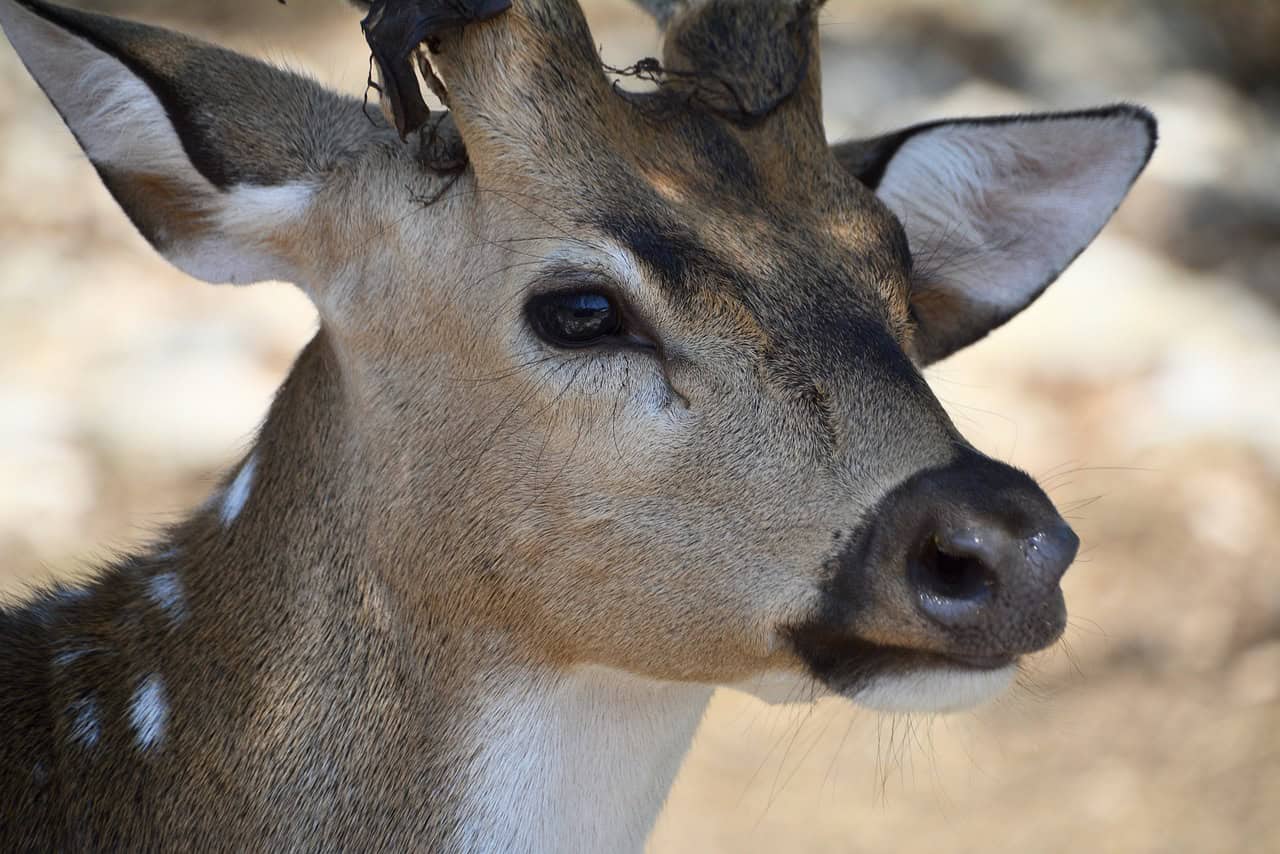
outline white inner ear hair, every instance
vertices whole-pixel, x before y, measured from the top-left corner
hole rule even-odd
[[[970,300],[1012,311],[1019,309],[1074,259],[1109,219],[1146,160],[1149,143],[1148,129],[1137,117],[1124,113],[1091,117],[1051,117],[994,123],[954,123],[923,131],[905,143],[890,162],[877,192],[903,223],[914,254],[929,280],[959,291]]]
[[[193,167],[164,108],[147,84],[114,57],[25,9],[5,4],[4,28],[26,64],[73,131],[92,162],[110,169],[121,181],[132,175],[163,179],[165,185],[191,197],[183,207],[198,213],[209,226],[192,239],[189,233],[171,243],[165,235],[155,235],[165,256],[183,271],[206,281],[240,283],[293,277],[286,262],[268,249],[263,237],[305,215],[317,189],[311,183],[298,181],[277,186],[239,185],[226,192],[218,190]]]

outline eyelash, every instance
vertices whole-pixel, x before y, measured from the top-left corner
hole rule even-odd
[[[593,349],[603,347],[657,351],[658,347],[656,340],[635,317],[624,300],[619,299],[611,289],[594,282],[583,286],[550,290],[535,294],[526,301],[524,311],[526,324],[545,343],[563,350]]]

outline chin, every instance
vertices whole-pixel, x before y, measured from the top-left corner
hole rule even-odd
[[[803,672],[787,671],[767,672],[728,686],[770,705],[805,704],[824,697],[839,696],[869,710],[888,713],[947,713],[968,710],[995,700],[1009,689],[1019,672],[1016,660],[976,663],[924,656],[921,662],[913,654],[911,664],[864,676],[855,685],[831,686]]]
[[[749,695],[762,702],[772,706],[782,706],[796,704],[805,704],[834,694],[823,683],[804,672],[776,670],[765,672],[727,686],[733,690]]]
[[[973,708],[994,700],[1007,691],[1017,675],[1017,664],[1011,662],[1000,666],[979,668],[947,663],[920,666],[909,671],[887,672],[871,677],[857,690],[842,692],[844,696],[863,707],[881,712],[898,713],[949,713]]]

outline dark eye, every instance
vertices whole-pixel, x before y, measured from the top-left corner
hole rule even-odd
[[[539,295],[530,300],[526,308],[528,320],[536,333],[551,344],[568,348],[581,348],[619,337],[623,329],[622,313],[616,303],[607,294],[587,291],[583,292],[558,292]]]

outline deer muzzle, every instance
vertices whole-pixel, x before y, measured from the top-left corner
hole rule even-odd
[[[1049,647],[1059,639],[1066,625],[1066,608],[1060,582],[1075,557],[1080,541],[1036,483],[1023,472],[966,449],[951,465],[914,474],[883,498],[865,525],[832,563],[819,614],[790,632],[795,649],[819,678],[846,694],[884,673],[901,673],[924,669],[994,670],[1011,666],[1020,656]]]

